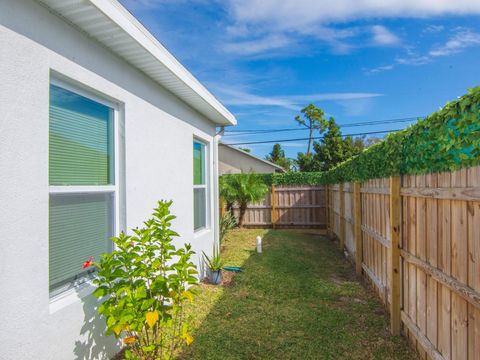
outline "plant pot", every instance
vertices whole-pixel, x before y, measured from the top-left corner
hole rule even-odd
[[[207,276],[210,283],[216,285],[220,284],[222,280],[222,271],[220,270],[216,270],[214,271],[210,269],[208,269]]]

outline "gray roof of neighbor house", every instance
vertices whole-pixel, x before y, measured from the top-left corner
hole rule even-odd
[[[180,63],[145,27],[116,0],[37,0],[52,12],[102,44],[116,54],[157,82],[193,108],[215,123],[222,126],[236,125],[235,117],[184,67]]]
[[[280,172],[285,172],[285,169],[278,165],[269,161],[256,156],[250,153],[243,150],[227,144],[223,143],[219,143],[220,146],[224,146],[237,151],[241,153],[254,159],[258,160],[267,164],[273,167]]]

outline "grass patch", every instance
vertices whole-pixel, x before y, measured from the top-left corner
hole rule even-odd
[[[179,355],[181,359],[410,359],[417,358],[402,338],[389,336],[388,320],[381,306],[372,291],[366,289],[356,281],[352,267],[341,255],[336,244],[318,235],[306,234],[300,231],[234,230],[227,235],[222,250],[226,264],[243,266],[244,272],[237,274],[227,287],[219,287],[203,284],[198,286],[198,294],[193,304],[188,308],[193,328],[194,342]],[[258,234],[263,236],[264,252],[260,254],[255,253],[255,238]]]

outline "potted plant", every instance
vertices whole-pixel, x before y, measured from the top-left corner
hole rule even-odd
[[[204,257],[208,267],[207,272],[207,276],[210,283],[217,285],[221,283],[222,279],[222,272],[223,262],[220,256],[220,252],[216,246],[214,246],[213,253],[211,257],[208,256],[203,252]]]

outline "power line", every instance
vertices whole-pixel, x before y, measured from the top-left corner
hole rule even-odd
[[[272,129],[259,129],[237,130],[227,130],[224,136],[233,136],[270,133],[292,131],[299,131],[310,130],[307,126],[306,128],[294,128]],[[380,124],[385,124],[398,123],[409,122],[417,120],[422,117],[411,117],[407,118],[391,119],[352,123],[350,124],[338,125],[342,128],[364,126]]]
[[[272,143],[276,143],[287,142],[296,141],[309,140],[310,138],[306,137],[308,138],[285,139],[275,140],[257,141],[247,142],[229,143],[225,143],[225,145],[248,145],[255,144]],[[403,129],[398,129],[394,130],[379,131],[367,132],[353,134],[351,134],[339,135],[342,137],[357,136],[361,136],[377,134],[378,134],[401,131]],[[325,138],[325,136],[320,136],[316,137],[312,137],[312,140],[317,140]]]

